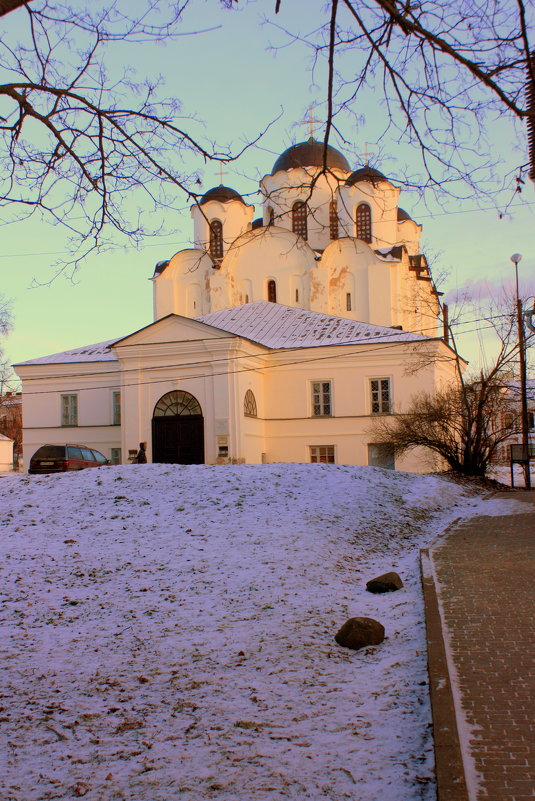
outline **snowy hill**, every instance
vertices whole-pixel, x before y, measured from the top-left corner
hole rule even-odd
[[[495,510],[495,505],[439,477],[422,477],[371,468],[279,464],[231,467],[143,465],[104,468],[54,476],[4,476],[0,481],[1,594],[4,637],[0,725],[8,743],[1,797],[7,801],[65,799],[151,801],[260,801],[265,799],[403,801],[435,798],[422,602],[417,549],[431,541],[452,519]],[[378,618],[387,630],[383,644],[354,653],[338,646],[333,638],[341,623],[355,614]],[[365,591],[366,580],[393,568],[402,575],[404,589],[381,597]]]

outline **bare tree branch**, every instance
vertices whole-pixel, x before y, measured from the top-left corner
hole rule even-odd
[[[535,22],[535,6],[522,0],[455,0],[449,3],[431,0],[414,3],[390,0],[332,0],[326,4],[324,25],[307,34],[287,31],[293,42],[304,42],[314,53],[314,67],[323,55],[327,61],[328,77],[325,86],[327,136],[334,120],[338,119],[338,128],[343,129],[345,120],[354,121],[357,109],[369,104],[372,98],[384,108],[387,121],[378,143],[388,142],[391,150],[392,138],[415,146],[420,154],[423,174],[396,176],[405,186],[436,190],[438,197],[449,191],[456,196],[472,196],[501,189],[505,180],[510,181],[511,192],[521,191],[528,158],[520,160],[515,175],[499,179],[495,164],[500,155],[510,156],[510,146],[501,154],[491,155],[485,134],[487,127],[495,126],[498,115],[512,124],[534,119],[535,110],[525,102],[526,73],[532,78],[530,33]],[[515,141],[515,132],[512,128],[510,139]]]
[[[98,1],[87,9],[43,1],[20,9],[26,23],[20,34],[5,35],[0,42],[0,208],[4,210],[4,223],[37,214],[46,216],[70,230],[74,246],[81,249],[73,258],[74,269],[82,256],[114,240],[114,234],[135,238],[155,232],[144,223],[143,211],[165,206],[178,190],[189,203],[198,199],[198,174],[184,169],[184,158],[189,151],[202,162],[235,160],[263,134],[236,153],[194,137],[195,119],[182,113],[178,100],[161,98],[162,80],[134,79],[131,69],[111,76],[105,67],[107,48],[115,42],[137,44],[154,42],[180,35],[177,25],[188,2],[145,0],[133,5],[125,0],[116,0],[107,6]]]

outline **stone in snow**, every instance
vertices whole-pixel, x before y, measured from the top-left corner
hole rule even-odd
[[[344,623],[335,636],[335,640],[339,645],[356,650],[366,646],[379,644],[384,640],[385,630],[382,624],[372,618],[364,617],[355,617],[348,620]]]
[[[403,583],[400,577],[397,573],[392,571],[381,575],[367,582],[366,588],[369,592],[376,593],[383,593],[395,591],[403,587]]]

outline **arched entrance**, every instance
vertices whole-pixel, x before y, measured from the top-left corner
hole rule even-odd
[[[201,407],[195,397],[184,391],[173,391],[163,396],[157,403],[154,409],[152,423],[152,449],[153,453],[152,462],[157,463],[184,464],[204,464],[204,425]]]

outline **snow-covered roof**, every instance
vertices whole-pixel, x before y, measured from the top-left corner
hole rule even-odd
[[[383,326],[374,325],[306,310],[299,309],[265,301],[258,301],[248,304],[201,316],[195,319],[201,322],[256,342],[269,348],[304,348],[331,345],[362,344],[372,342],[401,342],[425,340],[429,337]]]
[[[322,346],[388,342],[403,342],[424,340],[428,337],[383,326],[378,326],[315,312],[303,310],[265,301],[258,301],[248,304],[197,317],[197,321],[273,349],[318,347]],[[85,346],[19,363],[17,366],[102,362],[114,362],[118,360],[111,347],[121,341],[122,337],[103,342]]]
[[[19,363],[14,366],[20,366],[46,364],[58,364],[67,363],[90,362],[117,361],[117,359],[110,347],[119,340],[119,338],[103,342],[85,346],[62,352]]]

